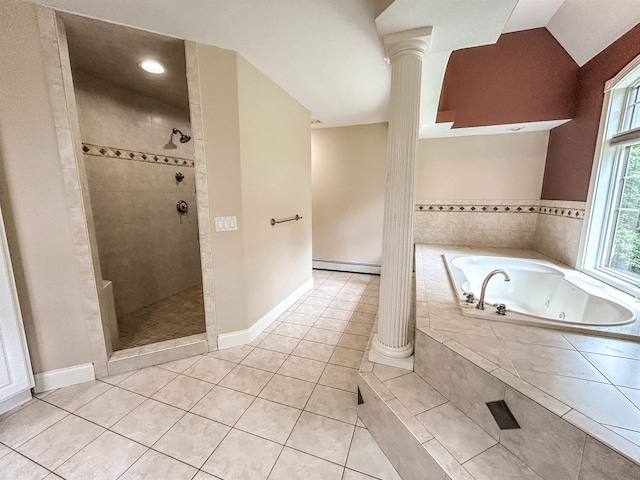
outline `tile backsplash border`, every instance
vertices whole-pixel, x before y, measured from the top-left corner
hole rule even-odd
[[[116,158],[126,160],[166,165],[190,167],[194,167],[194,160],[157,154],[127,150],[113,147],[95,145],[87,143],[82,143],[82,151],[87,155],[109,158]]]
[[[433,201],[415,204],[415,211],[431,212],[468,213],[510,213],[514,214],[523,213],[538,213],[548,215],[561,216],[569,218],[583,219],[585,214],[585,202],[537,200],[513,201],[508,200],[504,201],[502,200],[483,201],[468,200],[464,201]]]

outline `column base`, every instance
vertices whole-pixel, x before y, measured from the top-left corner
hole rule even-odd
[[[373,340],[369,355],[369,360],[373,362],[413,371],[414,358],[413,353],[413,344],[410,342],[404,347],[399,348],[387,347],[380,342],[376,333]]]

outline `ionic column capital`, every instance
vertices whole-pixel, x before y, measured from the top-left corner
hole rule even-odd
[[[406,55],[418,56],[422,59],[429,46],[432,29],[431,27],[423,27],[423,28],[400,32],[387,35],[382,38],[386,57],[389,62],[393,62],[398,57]]]

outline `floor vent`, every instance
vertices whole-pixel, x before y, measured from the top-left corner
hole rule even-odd
[[[364,403],[364,401],[361,395],[361,393],[359,387],[357,389],[357,404],[360,405]]]
[[[485,403],[489,409],[491,414],[501,430],[512,429],[517,429],[521,428],[504,400],[499,401],[489,402]]]

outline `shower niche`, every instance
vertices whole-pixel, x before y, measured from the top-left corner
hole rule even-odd
[[[101,297],[103,322],[114,351],[205,333],[205,324],[196,201],[194,155],[187,88],[184,41],[69,14],[61,14],[66,31],[91,209],[86,213],[95,232],[101,274],[106,300]],[[152,73],[140,67],[150,59],[162,66],[162,73]]]

